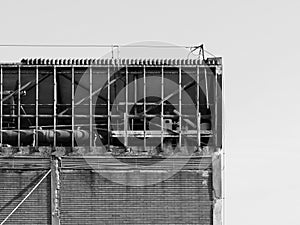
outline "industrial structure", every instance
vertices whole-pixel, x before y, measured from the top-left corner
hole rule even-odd
[[[23,59],[20,63],[0,64],[0,91],[1,95],[0,116],[0,141],[1,145],[0,170],[0,224],[137,224],[187,224],[216,225],[222,224],[222,76],[222,63],[220,57],[201,59],[64,59],[59,60],[45,59]]]

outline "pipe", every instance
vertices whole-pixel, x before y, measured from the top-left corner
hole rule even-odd
[[[1,131],[2,135],[2,144],[8,144],[13,146],[17,146],[18,140],[18,133],[20,133],[20,141],[22,146],[26,146],[31,145],[33,144],[34,136],[34,130],[3,130]],[[37,130],[38,139],[39,145],[48,144],[53,144],[54,142],[54,137],[55,133],[54,130]],[[71,143],[72,137],[72,130],[56,130],[56,140],[58,144],[62,144]],[[74,130],[74,138],[79,141],[82,142],[89,140],[89,135],[88,131],[82,130]]]

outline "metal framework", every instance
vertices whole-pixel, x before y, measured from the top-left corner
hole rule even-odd
[[[182,61],[169,64],[151,62],[138,64],[125,63],[127,64],[81,65],[46,65],[0,64],[0,131],[1,151],[5,144],[15,147],[31,147],[38,151],[40,147],[48,146],[51,150],[49,156],[51,166],[40,169],[46,172],[34,187],[5,218],[0,225],[4,224],[51,172],[51,212],[53,225],[60,224],[60,191],[61,179],[60,174],[62,169],[70,170],[61,162],[75,159],[58,152],[59,147],[70,147],[72,151],[79,147],[89,150],[97,148],[96,137],[98,132],[105,149],[109,152],[116,149],[134,150],[140,154],[150,153],[154,149],[163,154],[172,141],[173,152],[182,151],[191,146],[196,150],[188,153],[198,159],[202,157],[210,158],[212,166],[208,170],[212,172],[213,194],[213,203],[214,225],[221,224],[219,215],[221,211],[223,197],[221,185],[222,157],[222,143],[220,143],[221,115],[221,89],[219,85],[221,73],[217,72],[221,67],[221,63],[214,63],[207,65]],[[77,100],[76,92],[80,88],[87,93]],[[160,144],[156,146],[151,146],[149,138],[156,138]],[[151,76],[156,78],[156,87],[150,87],[149,82]],[[94,82],[100,80],[106,80],[100,89]],[[148,96],[152,88],[158,91],[157,96]],[[26,72],[33,78],[29,82],[22,75]],[[168,79],[175,81],[174,87],[168,86]],[[71,162],[74,168],[79,169],[82,165]],[[134,137],[139,139],[140,146],[135,146]],[[149,127],[150,123],[159,128],[153,131]],[[79,79],[85,76],[87,83],[81,83]],[[211,149],[210,153],[205,153],[203,146]],[[123,146],[118,143],[116,139],[124,140]],[[101,155],[97,160],[106,160],[105,156]],[[77,143],[77,138],[85,139],[81,143]],[[151,122],[152,118],[159,118],[157,122]],[[192,103],[187,101],[187,95],[192,99]],[[38,163],[30,166],[35,170]],[[113,110],[114,106],[118,106],[118,111]],[[118,94],[125,93],[118,99]],[[119,167],[112,163],[111,167]],[[196,151],[201,154],[193,155]],[[199,166],[195,161],[195,168]],[[10,83],[5,80],[10,78]],[[94,101],[97,97],[100,101]],[[15,165],[13,160],[13,170]]]
[[[62,146],[61,138],[63,129],[69,130],[69,145],[73,148],[77,145],[75,138],[79,128],[88,131],[88,147],[95,147],[94,135],[99,131],[95,122],[97,118],[103,118],[101,123],[106,123],[107,140],[105,140],[108,150],[114,145],[112,138],[123,138],[125,147],[131,147],[129,137],[142,137],[144,151],[151,149],[147,144],[147,138],[156,137],[160,139],[160,148],[163,148],[165,138],[172,137],[176,138],[179,149],[192,139],[197,143],[193,143],[199,150],[202,145],[202,137],[213,137],[217,147],[219,117],[218,112],[218,75],[207,72],[218,65],[208,66],[199,64],[193,65],[180,64],[175,67],[171,65],[126,65],[118,69],[113,65],[65,65],[61,66],[57,65],[52,66],[52,73],[48,71],[51,66],[43,65],[9,65],[1,65],[1,79],[0,83],[1,95],[0,127],[2,131],[0,135],[1,144],[3,140],[3,133],[10,129],[17,133],[17,141],[16,146],[21,147],[23,138],[21,134],[22,129],[33,133],[34,140],[32,146],[38,149],[45,141],[53,140],[49,146]],[[149,75],[153,76],[154,68],[160,68],[159,74],[155,75],[160,81],[160,101],[151,102],[147,96],[148,85],[147,80]],[[17,90],[7,90],[3,82],[4,70],[17,68]],[[70,88],[71,96],[70,102],[61,102],[62,84],[57,82],[58,76],[65,76],[63,69],[68,70],[71,75],[69,82],[63,85]],[[194,93],[196,114],[183,113],[182,107],[189,107],[183,98],[182,92],[190,91],[191,87],[197,92]],[[202,119],[206,116],[200,111],[203,105],[214,113],[211,121],[213,129],[205,128],[201,130]],[[41,97],[48,76],[52,76],[52,84],[47,81],[49,85],[53,85],[52,104],[45,101],[45,96]],[[107,113],[95,115],[93,97],[99,97],[107,101],[106,105],[101,104],[96,107],[105,107]],[[167,88],[165,81],[170,75],[178,80],[178,89],[165,95]],[[33,80],[24,85],[22,81],[22,72],[31,68],[34,69]],[[97,90],[93,90],[93,81],[106,73],[107,83]],[[168,110],[168,100],[176,97],[179,109],[165,115],[165,111]],[[89,84],[85,86],[75,79],[76,74],[85,69]],[[154,117],[159,117],[161,122],[153,125],[160,127],[160,131],[149,130],[147,121]],[[87,90],[87,96],[75,103],[75,95],[77,86]],[[34,113],[26,113],[23,107],[23,98],[34,106]],[[8,99],[13,98],[17,101],[16,115],[7,115],[8,109],[14,109],[14,104],[9,105]],[[124,105],[124,111],[120,114],[112,114],[112,104]],[[82,115],[74,111],[74,107],[88,107],[89,115]],[[124,102],[114,102],[117,94],[121,89],[125,89],[124,95]],[[15,129],[4,126],[7,119],[16,117]],[[193,72],[196,80],[186,83],[186,69]],[[176,124],[177,128],[167,129],[163,123],[169,118]],[[139,130],[133,128],[135,119],[141,119],[143,123],[143,128]],[[31,99],[29,95],[23,96],[22,92],[31,89],[35,90],[35,97]],[[80,126],[76,123],[75,118],[88,118],[87,123]],[[35,125],[29,127],[21,123],[26,116]],[[129,99],[129,92],[128,88],[130,83],[133,88],[134,102]],[[111,118],[117,118],[118,127],[112,130]],[[52,105],[53,115],[44,110]],[[151,115],[151,110],[155,110],[160,109],[157,115]],[[129,105],[134,107],[134,114],[128,111]],[[53,123],[45,124],[48,118],[53,119]],[[4,97],[5,91],[10,91],[11,95]],[[68,109],[60,110],[60,105],[65,105]],[[205,96],[205,102],[200,102],[204,99],[200,96],[202,92]],[[214,95],[214,100],[210,103],[210,96]],[[61,124],[62,119],[66,119],[66,124]],[[103,73],[95,72],[99,68]],[[123,129],[118,129],[121,122]],[[204,90],[200,89],[203,82]],[[208,86],[214,83],[214,88]],[[134,78],[129,81],[129,76]],[[137,110],[142,106],[142,111]],[[177,67],[177,72],[173,70]],[[107,96],[102,95],[107,92]],[[44,134],[48,135],[45,139]]]

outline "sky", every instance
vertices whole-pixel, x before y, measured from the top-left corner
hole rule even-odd
[[[300,111],[299,71],[298,61],[300,57],[299,40],[300,2],[296,0],[277,1],[265,0],[243,0],[209,1],[193,0],[179,1],[175,0],[151,1],[134,0],[120,1],[65,1],[2,0],[0,4],[0,44],[115,44],[124,45],[137,42],[157,41],[180,45],[198,45],[203,43],[205,48],[215,55],[223,57],[225,86],[224,91],[225,139],[226,170],[225,185],[225,225],[242,225],[265,224],[280,225],[284,224],[299,225],[298,217],[300,202],[298,191],[300,182],[298,178],[300,151],[297,139],[300,125],[299,115]],[[39,57],[61,58],[68,57],[100,57],[110,49],[15,48],[0,47],[0,62],[18,61],[22,58]]]

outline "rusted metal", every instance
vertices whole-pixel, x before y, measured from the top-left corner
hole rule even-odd
[[[51,224],[54,225],[60,225],[60,187],[61,183],[60,179],[59,162],[60,164],[59,159],[54,156],[53,155],[51,162],[51,216],[52,214],[51,220]]]
[[[163,223],[201,224],[218,225],[222,217],[222,182],[220,160],[216,154],[220,149],[220,98],[221,91],[218,86],[222,75],[214,71],[220,66],[218,60],[209,60],[209,66],[200,61],[186,60],[138,60],[134,59],[118,60],[47,60],[40,59],[26,61],[16,65],[1,65],[0,83],[1,99],[1,116],[0,120],[1,144],[13,144],[0,150],[4,156],[29,155],[27,159],[0,159],[1,168],[13,170],[44,171],[44,163],[30,159],[33,155],[50,159],[51,155],[55,155],[52,162],[52,186],[47,188],[51,189],[52,197],[44,200],[51,201],[52,224],[59,224],[60,218],[63,224],[74,224],[86,220],[101,224],[111,219],[117,224],[121,221],[125,224],[149,224],[149,217],[155,215]],[[125,190],[122,186],[104,179],[93,172],[93,166],[105,165],[106,172],[113,178],[133,180],[145,174],[145,184],[156,176],[163,176],[182,162],[182,155],[186,155],[194,162],[187,162],[175,177],[151,187],[146,186],[143,190],[129,187]],[[153,100],[147,96],[151,87],[148,82],[153,75],[158,78],[157,99]],[[11,89],[9,85],[3,83],[3,67],[6,74],[13,73],[13,83],[18,85],[18,90]],[[88,95],[76,102],[74,97],[76,86],[88,91]],[[196,112],[187,110],[184,91],[193,99]],[[96,87],[93,82],[98,75],[108,77],[101,88]],[[81,85],[79,79],[85,72],[89,73],[89,85]],[[97,131],[104,146],[96,146],[93,135]],[[162,166],[158,162],[171,155],[175,157],[173,161]],[[169,78],[176,81],[175,89],[169,90],[168,84],[164,80]],[[107,155],[116,157],[125,163],[109,163]],[[74,112],[74,107],[89,109],[88,114]],[[119,111],[112,116],[111,103],[118,104]],[[121,89],[125,90],[125,100],[116,101]],[[24,92],[29,90],[35,86],[35,96],[25,96]],[[151,137],[161,141],[154,149],[151,145]],[[9,115],[11,106],[18,106],[16,115]],[[17,104],[10,102],[3,108],[5,98],[18,101]],[[171,98],[178,102],[178,111],[173,109]],[[75,118],[84,119],[87,123],[75,124]],[[135,146],[134,138],[140,139],[143,146]],[[83,146],[76,146],[75,140],[85,140]],[[99,114],[93,115],[93,106],[100,108]],[[101,97],[101,102],[93,105],[93,98]],[[14,117],[17,123],[8,122],[3,127],[3,121],[8,121]],[[85,161],[87,154],[91,155],[91,165]],[[154,123],[151,119],[159,116],[161,121]],[[130,94],[128,88],[131,84],[134,89]],[[124,140],[124,144],[118,144],[117,139]],[[128,112],[131,105],[135,105],[133,111]],[[115,125],[111,118],[116,118],[118,125]],[[86,210],[92,208],[98,215]],[[159,127],[152,130],[149,124]],[[141,124],[136,129],[133,123]],[[204,89],[200,89],[200,79]],[[62,156],[61,166],[58,156]],[[112,207],[106,211],[108,203]],[[190,218],[182,216],[189,213]],[[124,145],[129,151],[124,152]],[[130,100],[132,92],[134,101]],[[208,157],[200,157],[204,153]],[[140,165],[144,169],[137,169]],[[194,156],[199,156],[196,161]],[[28,77],[22,77],[27,73]],[[158,222],[155,218],[152,222]]]

